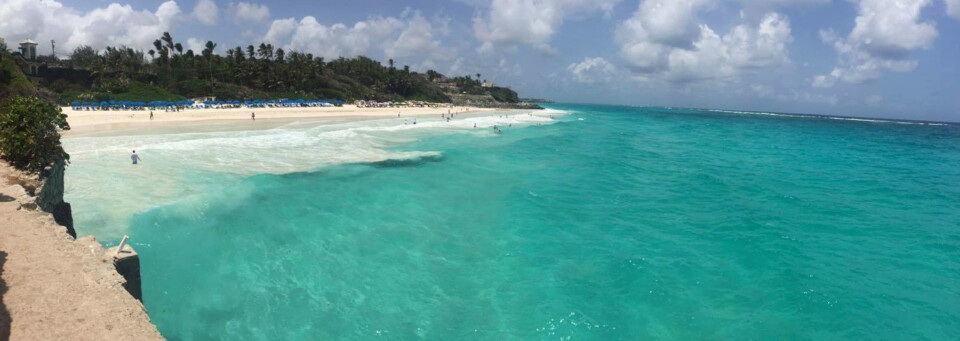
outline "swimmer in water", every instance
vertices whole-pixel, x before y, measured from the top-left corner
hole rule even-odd
[[[142,161],[138,154],[137,154],[135,150],[134,149],[131,156],[132,164],[137,165],[138,163],[138,161]]]

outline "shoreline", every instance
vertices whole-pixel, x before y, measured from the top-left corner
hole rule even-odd
[[[359,108],[354,105],[346,105],[339,107],[224,108],[220,109],[188,109],[178,112],[154,111],[154,120],[149,119],[150,110],[112,111],[97,111],[75,110],[70,107],[61,107],[72,129],[63,133],[63,137],[73,137],[106,132],[155,127],[168,127],[263,121],[288,121],[308,119],[374,119],[397,118],[399,112],[401,118],[407,117],[418,118],[450,113],[457,115],[504,111],[497,109],[470,107],[430,108]],[[250,118],[251,113],[256,113],[256,121]]]

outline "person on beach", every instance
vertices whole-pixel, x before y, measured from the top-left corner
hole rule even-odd
[[[254,120],[255,122],[255,114],[253,111],[251,114],[251,120]]]
[[[153,120],[154,116],[153,112],[151,111],[150,110],[149,119],[152,120]]]
[[[139,160],[140,162],[141,160],[141,159],[134,149],[131,155],[132,164],[137,165]]]

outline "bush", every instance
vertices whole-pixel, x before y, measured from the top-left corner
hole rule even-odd
[[[3,101],[0,105],[0,154],[15,167],[24,170],[38,172],[48,165],[59,160],[69,161],[69,156],[62,147],[60,140],[60,130],[69,130],[69,126],[66,120],[66,115],[62,113],[60,108],[54,104],[37,97],[15,97]]]

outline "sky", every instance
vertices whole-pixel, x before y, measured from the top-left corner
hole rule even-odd
[[[287,51],[303,51],[330,59],[363,55],[385,62],[388,58],[419,71],[432,69],[448,75],[476,75],[513,89],[525,97],[544,98],[561,102],[729,109],[960,122],[960,0],[410,0],[311,1],[307,0],[118,0],[3,0],[0,4],[0,34],[11,47],[26,38],[40,42],[39,53],[51,54],[50,40],[56,40],[56,55],[64,56],[81,44],[98,48],[123,45],[147,50],[164,31],[197,53],[208,39],[217,42],[220,55],[228,48],[268,42]]]

